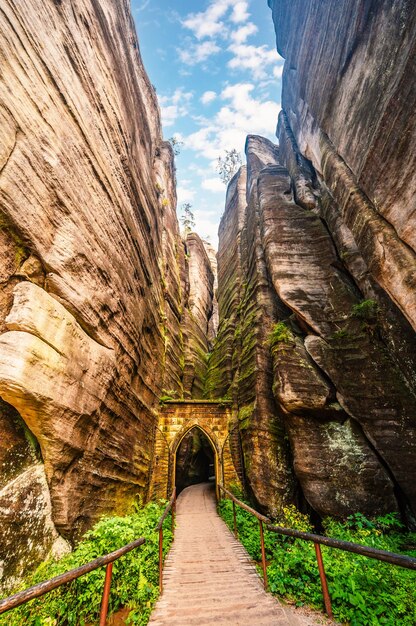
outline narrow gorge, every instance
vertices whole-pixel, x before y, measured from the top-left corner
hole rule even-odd
[[[226,485],[237,484],[263,513],[276,517],[283,505],[294,504],[318,523],[326,515],[341,519],[359,511],[369,517],[397,511],[408,528],[416,527],[416,155],[415,108],[416,8],[409,0],[320,2],[309,0],[269,0],[279,54],[284,58],[282,108],[277,122],[276,143],[251,133],[246,140],[246,162],[229,182],[217,249],[194,232],[181,233],[176,214],[177,196],[174,150],[162,135],[158,100],[144,68],[128,0],[4,1],[0,13],[0,256],[0,517],[1,527],[0,586],[5,592],[49,555],[67,552],[105,513],[127,514],[135,502],[167,496],[176,475],[172,456],[184,440],[182,455],[190,459],[202,450]],[[185,418],[218,446],[217,462],[203,437],[183,440]]]

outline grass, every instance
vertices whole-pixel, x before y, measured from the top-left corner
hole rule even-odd
[[[322,550],[335,619],[353,626],[413,626],[416,622],[416,572],[342,551],[324,547]],[[322,594],[313,544],[299,539],[294,539],[266,531],[265,539],[269,586],[272,593],[300,605],[307,604],[314,608],[323,609]],[[368,519],[360,514],[350,516],[344,524],[329,517],[323,520],[324,534],[344,540],[394,552],[398,552],[416,556],[416,535],[405,531],[395,513],[374,519]],[[237,507],[237,518],[239,538],[252,558],[257,562],[261,560],[258,524],[256,518]],[[284,508],[283,518],[278,520],[279,524],[305,531],[313,529],[308,519],[293,507]],[[232,504],[230,500],[223,500],[219,507],[220,514],[232,529]],[[415,546],[414,550],[404,550],[404,546]]]
[[[146,537],[146,543],[122,557],[114,563],[109,608],[109,615],[126,606],[130,607],[129,624],[146,625],[153,606],[159,594],[158,553],[158,534],[154,530],[166,504],[162,502],[148,504],[125,517],[104,517],[87,533],[74,551],[61,559],[46,561],[14,591],[21,590],[75,568],[117,549],[141,537]],[[7,613],[0,617],[0,626],[81,626],[98,623],[106,567],[102,567],[41,597]],[[164,529],[164,552],[166,555],[172,540],[172,534],[170,528],[170,516],[167,517]]]

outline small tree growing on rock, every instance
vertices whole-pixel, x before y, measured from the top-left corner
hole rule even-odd
[[[187,233],[188,234],[194,230],[195,226],[195,220],[194,215],[192,211],[192,205],[189,203],[184,203],[181,208],[181,215],[180,220],[182,224],[183,228],[183,233],[186,238]]]
[[[178,156],[181,152],[182,147],[184,146],[184,142],[175,135],[168,139],[168,140],[172,147],[175,156]]]
[[[219,156],[217,164],[217,170],[219,174],[221,180],[226,186],[238,170],[242,164],[242,160],[240,154],[235,148],[231,150],[226,150],[224,157]]]

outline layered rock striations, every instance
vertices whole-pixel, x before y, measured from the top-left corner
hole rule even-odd
[[[320,3],[288,3],[284,0],[271,1],[279,51],[286,59],[283,77],[283,106],[278,125],[278,147],[259,137],[247,138],[247,193],[235,191],[245,176],[244,167],[230,185],[225,213],[220,226],[219,285],[220,326],[208,379],[222,381],[221,395],[231,395],[237,406],[248,481],[258,502],[273,511],[288,501],[305,499],[317,514],[343,517],[357,510],[372,515],[399,509],[409,523],[414,523],[416,511],[415,473],[416,416],[415,259],[413,244],[415,191],[412,106],[414,95],[415,12],[409,3],[371,3],[364,8],[360,2]],[[271,481],[280,482],[273,490],[274,498],[267,489]],[[258,435],[263,432],[276,435],[273,441]]]
[[[177,225],[174,157],[169,143],[163,142],[156,96],[143,67],[128,3],[80,1],[47,3],[33,0],[25,3],[5,1],[0,16],[0,50],[2,70],[0,78],[0,250],[1,262],[0,309],[0,416],[2,479],[0,498],[4,504],[13,490],[13,504],[2,508],[2,525],[5,537],[2,572],[21,574],[21,564],[29,545],[36,544],[30,565],[44,556],[61,535],[72,542],[104,512],[124,512],[138,494],[147,495],[159,399],[165,389],[173,389],[179,397],[188,384],[183,368],[187,357],[189,370],[199,368],[200,353],[186,356],[184,334],[199,336],[200,328],[189,332],[187,317],[210,316],[213,279],[203,244],[195,238],[188,244],[199,249],[189,260]],[[199,298],[195,283],[194,257],[202,260],[205,293]],[[40,514],[29,517],[25,508],[29,504]],[[209,318],[198,321],[206,334]]]
[[[220,229],[219,268],[220,327],[209,376],[227,381],[221,393],[231,395],[238,407],[239,427],[243,444],[247,480],[258,503],[273,511],[286,502],[304,498],[319,515],[345,516],[357,510],[371,515],[399,509],[411,519],[415,509],[414,476],[415,415],[416,399],[411,389],[407,365],[400,368],[399,355],[392,347],[396,338],[398,347],[403,340],[403,319],[399,311],[396,320],[382,299],[367,299],[339,254],[337,242],[319,208],[326,192],[320,189],[311,167],[299,168],[292,177],[283,162],[302,162],[301,153],[291,154],[287,144],[283,151],[265,139],[249,136],[247,143],[247,197],[236,202],[235,191],[245,176],[244,168],[230,185],[227,206]],[[230,264],[228,240],[231,236],[238,242],[237,267]],[[296,201],[293,192],[297,184],[303,191],[303,199]],[[383,317],[389,316],[388,337],[385,332]],[[230,311],[226,305],[233,297],[236,301]]]
[[[416,11],[413,3],[406,1],[364,4],[358,0],[316,4],[311,0],[293,3],[285,0],[269,0],[275,25],[278,51],[286,59],[283,77],[282,107],[301,154],[311,161],[319,177],[324,180],[337,206],[345,227],[349,229],[372,276],[415,328],[416,324],[415,263],[415,236],[416,140],[413,114],[416,98],[414,78],[416,47]]]
[[[214,295],[214,272],[207,252],[206,245],[196,233],[188,233],[185,240],[186,260],[186,283],[184,293],[184,316],[182,330],[183,334],[184,350],[183,392],[185,397],[194,398],[202,398],[204,389],[207,366],[207,357],[210,345],[209,333],[212,332]]]

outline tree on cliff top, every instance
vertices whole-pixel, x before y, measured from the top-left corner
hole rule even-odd
[[[183,232],[185,236],[194,230],[195,226],[195,220],[193,212],[191,211],[192,205],[189,203],[184,203],[181,208],[181,215],[180,220],[183,226]]]
[[[240,155],[236,149],[226,150],[224,157],[219,156],[217,164],[217,170],[219,174],[221,180],[226,186],[238,170],[242,164],[242,160]]]

